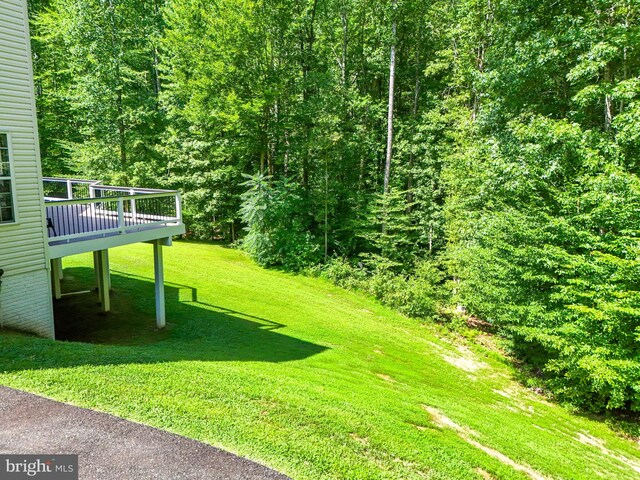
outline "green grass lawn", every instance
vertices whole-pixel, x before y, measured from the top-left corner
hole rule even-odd
[[[440,328],[404,318],[364,296],[344,291],[324,281],[261,269],[240,252],[211,245],[180,242],[165,251],[168,329],[160,333],[154,329],[153,248],[143,244],[111,250],[114,313],[105,317],[96,314],[96,294],[67,297],[58,310],[58,332],[75,342],[56,342],[14,334],[0,334],[0,383],[88,408],[96,409],[194,438],[256,460],[296,478],[425,478],[442,479],[493,478],[640,479],[640,443],[620,436],[604,423],[571,413],[518,385],[513,368],[495,349],[457,339]],[[65,290],[90,289],[93,277],[90,254],[65,259]]]

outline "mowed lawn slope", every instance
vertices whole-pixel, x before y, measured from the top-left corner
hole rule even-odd
[[[493,478],[508,479],[545,478],[585,479],[640,478],[640,445],[613,432],[605,424],[573,414],[518,385],[511,367],[496,351],[443,334],[440,328],[401,317],[366,297],[341,290],[324,281],[260,269],[239,251],[203,244],[180,242],[165,250],[168,330],[160,333],[153,328],[152,248],[145,244],[111,250],[114,313],[107,317],[94,316],[95,295],[66,298],[67,317],[59,322],[58,331],[70,338],[89,339],[95,343],[57,342],[0,332],[0,383],[85,407],[97,409],[194,438],[264,463],[295,478],[418,478],[451,479]],[[65,259],[65,290],[76,290],[91,285],[90,255]]]

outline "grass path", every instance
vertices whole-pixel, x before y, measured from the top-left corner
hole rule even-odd
[[[153,330],[152,252],[150,245],[136,245],[111,251],[114,314],[104,318],[93,314],[92,297],[69,297],[68,314],[57,330],[77,339],[91,338],[94,343],[55,342],[14,334],[0,334],[0,383],[78,405],[103,411],[204,441],[263,463],[296,478],[561,479],[640,479],[640,444],[617,435],[604,424],[569,412],[520,387],[509,364],[495,351],[446,337],[437,328],[401,317],[362,295],[346,292],[323,281],[260,269],[238,251],[209,245],[180,242],[165,252],[169,328],[164,333]],[[91,284],[90,255],[65,259],[65,289],[76,290]]]

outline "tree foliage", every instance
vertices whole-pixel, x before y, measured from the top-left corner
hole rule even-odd
[[[577,0],[554,2],[473,0],[370,2],[363,0],[30,0],[44,172],[100,176],[114,182],[169,186],[183,191],[189,234],[197,238],[237,240],[262,264],[298,270],[323,263],[325,274],[341,285],[366,290],[406,314],[431,319],[446,302],[495,324],[513,343],[514,353],[535,369],[560,398],[593,410],[640,408],[640,313],[639,309],[640,163],[640,6],[636,0]],[[388,136],[390,70],[395,72],[391,114],[394,136]],[[396,68],[389,68],[393,48]]]

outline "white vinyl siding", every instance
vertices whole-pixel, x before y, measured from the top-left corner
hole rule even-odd
[[[0,290],[0,326],[13,328],[30,332],[45,337],[54,338],[54,329],[51,310],[52,302],[50,295],[43,293],[49,291],[49,276],[46,270],[40,270],[18,275],[11,276],[3,280],[2,290]],[[31,292],[38,292],[33,296]]]
[[[0,134],[7,134],[11,164],[10,174],[15,221],[10,223],[0,223],[0,268],[5,271],[0,292],[0,321],[3,325],[49,336],[53,335],[53,326],[50,285],[48,281],[47,252],[47,233],[45,227],[37,128],[28,26],[26,0],[0,0],[1,5],[0,12]]]

